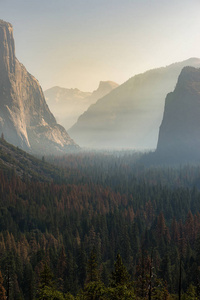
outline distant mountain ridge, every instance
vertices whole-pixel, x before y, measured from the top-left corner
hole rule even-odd
[[[159,127],[161,123],[164,109],[165,98],[167,94],[174,89],[179,75],[184,66],[189,66],[200,67],[200,59],[196,58],[192,58],[187,60],[164,67],[151,70],[133,77],[118,87],[89,107],[87,111],[80,116],[76,124],[68,130],[69,134],[83,147],[102,148],[123,148],[146,149],[155,149],[157,145]]]
[[[115,82],[109,81],[100,81],[98,89],[92,92],[83,92],[76,88],[72,89],[62,88],[57,86],[49,89],[44,92],[45,97],[48,104],[51,110],[54,114],[58,122],[59,122],[67,129],[74,125],[80,115],[86,111],[90,105],[94,103],[99,99],[107,94],[119,85]]]
[[[76,144],[69,136],[63,127],[58,124],[47,106],[42,90],[37,80],[32,75],[28,73],[24,66],[19,62],[15,56],[15,48],[13,34],[13,28],[11,24],[0,19],[0,133],[3,133],[7,141],[27,151],[43,155],[44,154],[54,154],[65,153],[66,151],[79,148]]]
[[[99,99],[103,97],[119,86],[118,84],[112,81],[100,81],[99,85],[97,89],[98,90],[94,90],[90,97],[89,98],[89,99],[91,103],[91,104],[96,102]]]
[[[169,93],[166,98],[165,107],[163,118],[160,128],[157,148],[156,153],[158,157],[162,158],[163,161],[167,160],[180,161],[191,161],[196,159],[200,160],[200,69],[196,69],[192,67],[185,67],[179,76],[177,84],[173,92]]]

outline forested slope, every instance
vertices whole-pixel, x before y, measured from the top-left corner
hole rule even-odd
[[[135,160],[136,154],[115,155],[108,153],[84,154],[68,155],[62,158],[50,158],[53,165],[37,160],[36,166],[51,166],[52,180],[41,180],[41,176],[24,176],[16,172],[13,164],[11,168],[1,168],[0,175],[0,268],[4,280],[3,284],[9,299],[71,299],[75,296],[78,299],[121,299],[146,299],[149,295],[149,290],[158,299],[174,299],[173,294],[179,295],[179,279],[181,273],[181,293],[192,293],[199,297],[200,240],[199,236],[200,228],[200,167],[188,166],[176,168],[146,167],[138,164]],[[20,152],[17,148],[13,148],[18,156]],[[18,164],[23,158],[17,157]]]

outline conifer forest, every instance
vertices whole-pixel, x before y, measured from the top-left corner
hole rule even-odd
[[[61,157],[45,157],[37,159],[1,139],[0,146],[1,159],[0,166],[0,299],[134,299],[200,299],[200,167],[196,165],[173,166],[145,165],[140,158],[140,154],[130,152],[118,153],[105,152],[69,154]],[[12,150],[12,157],[8,152]]]

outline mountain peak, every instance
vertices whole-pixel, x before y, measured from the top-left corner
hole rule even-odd
[[[94,90],[91,96],[90,95],[91,103],[95,103],[95,102],[108,94],[113,90],[119,86],[118,84],[112,81],[100,81],[97,90]]]
[[[2,20],[0,20],[0,65],[1,71],[5,72],[9,72],[11,73],[15,71],[15,47],[13,35],[13,28],[11,24]]]
[[[12,24],[1,19],[0,20],[0,26],[5,26],[13,28]]]
[[[111,87],[114,88],[118,86],[118,84],[112,81],[100,81],[99,84],[98,89],[106,88],[110,87],[109,88]]]
[[[102,93],[100,92],[104,93],[104,96],[107,92],[108,93],[115,88],[119,86],[118,84],[112,81],[100,81],[99,84],[98,88],[92,93],[100,93],[98,92]]]
[[[200,70],[193,67],[184,67],[179,76],[177,84],[173,92],[168,94],[166,98],[165,107],[163,118],[160,128],[158,143],[157,148],[157,153],[168,159],[172,157],[179,160],[192,160],[198,157],[199,159],[200,139],[199,133],[200,131],[200,123],[199,119],[200,111]]]
[[[93,93],[83,92],[76,88],[67,89],[67,88],[56,87],[49,89],[45,91],[45,96],[47,100],[48,105],[55,115],[57,119],[67,129],[71,127],[77,120],[80,115],[84,113],[87,109],[99,99],[109,93],[119,85],[115,82],[109,81],[100,81],[98,88]]]
[[[24,66],[20,63],[15,56],[15,48],[13,34],[13,29],[11,24],[2,20],[0,22],[0,132],[3,132],[6,140],[11,143],[27,151],[35,153],[43,153],[48,154],[65,152],[70,145],[76,147],[76,145],[68,135],[62,126],[58,125],[54,117],[46,104],[42,90],[37,80],[32,75],[28,73]]]
[[[194,67],[189,66],[185,66],[182,70],[178,79],[178,83],[177,84],[181,83],[179,82],[187,81],[188,83],[191,82],[198,81],[199,83],[199,69]]]
[[[186,60],[187,61],[191,63],[199,63],[200,61],[200,59],[196,57],[192,57]]]
[[[142,74],[136,75],[100,99],[85,112],[80,116],[77,122],[69,131],[70,135],[82,146],[88,147],[115,148],[154,149],[156,148],[158,137],[158,132],[162,119],[166,94],[173,90],[177,82],[177,79],[183,67],[190,65],[200,68],[200,60],[195,58],[176,63],[163,67],[147,71]]]

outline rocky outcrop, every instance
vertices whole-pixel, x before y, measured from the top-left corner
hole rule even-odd
[[[13,29],[11,24],[1,20],[0,23],[0,132],[3,132],[5,139],[9,142],[29,152],[40,154],[54,154],[63,153],[78,146],[74,142],[69,136],[63,127],[58,125],[54,117],[47,106],[42,90],[37,80],[32,75],[28,73],[24,66],[19,62],[15,56],[15,48],[13,36]]]
[[[123,148],[146,149],[155,149],[157,145],[159,127],[161,123],[164,109],[165,98],[167,94],[174,89],[179,75],[184,66],[191,66],[200,67],[200,60],[196,58],[192,58],[185,61],[173,64],[166,67],[151,70],[133,77],[123,84],[118,87],[89,107],[87,111],[80,116],[76,124],[68,131],[71,137],[75,139],[80,146],[99,148]]]
[[[200,69],[196,69],[192,67],[185,67],[182,71],[178,79],[178,81],[174,91],[166,96],[165,108],[162,123],[160,127],[159,136],[156,154],[164,160],[183,161],[190,161],[200,159]]]
[[[118,84],[111,81],[101,81],[97,90],[93,91],[92,93],[88,92],[83,92],[76,88],[74,89],[70,89],[58,87],[54,87],[49,89],[44,92],[45,97],[48,105],[56,118],[57,121],[61,124],[67,129],[76,123],[78,117],[86,111],[90,105],[94,104],[97,100],[104,96],[118,86]]]
[[[110,93],[110,92],[119,86],[118,84],[112,81],[100,81],[99,85],[97,89],[98,90],[94,90],[90,97],[88,97],[90,101],[90,105],[94,103],[99,99]]]

